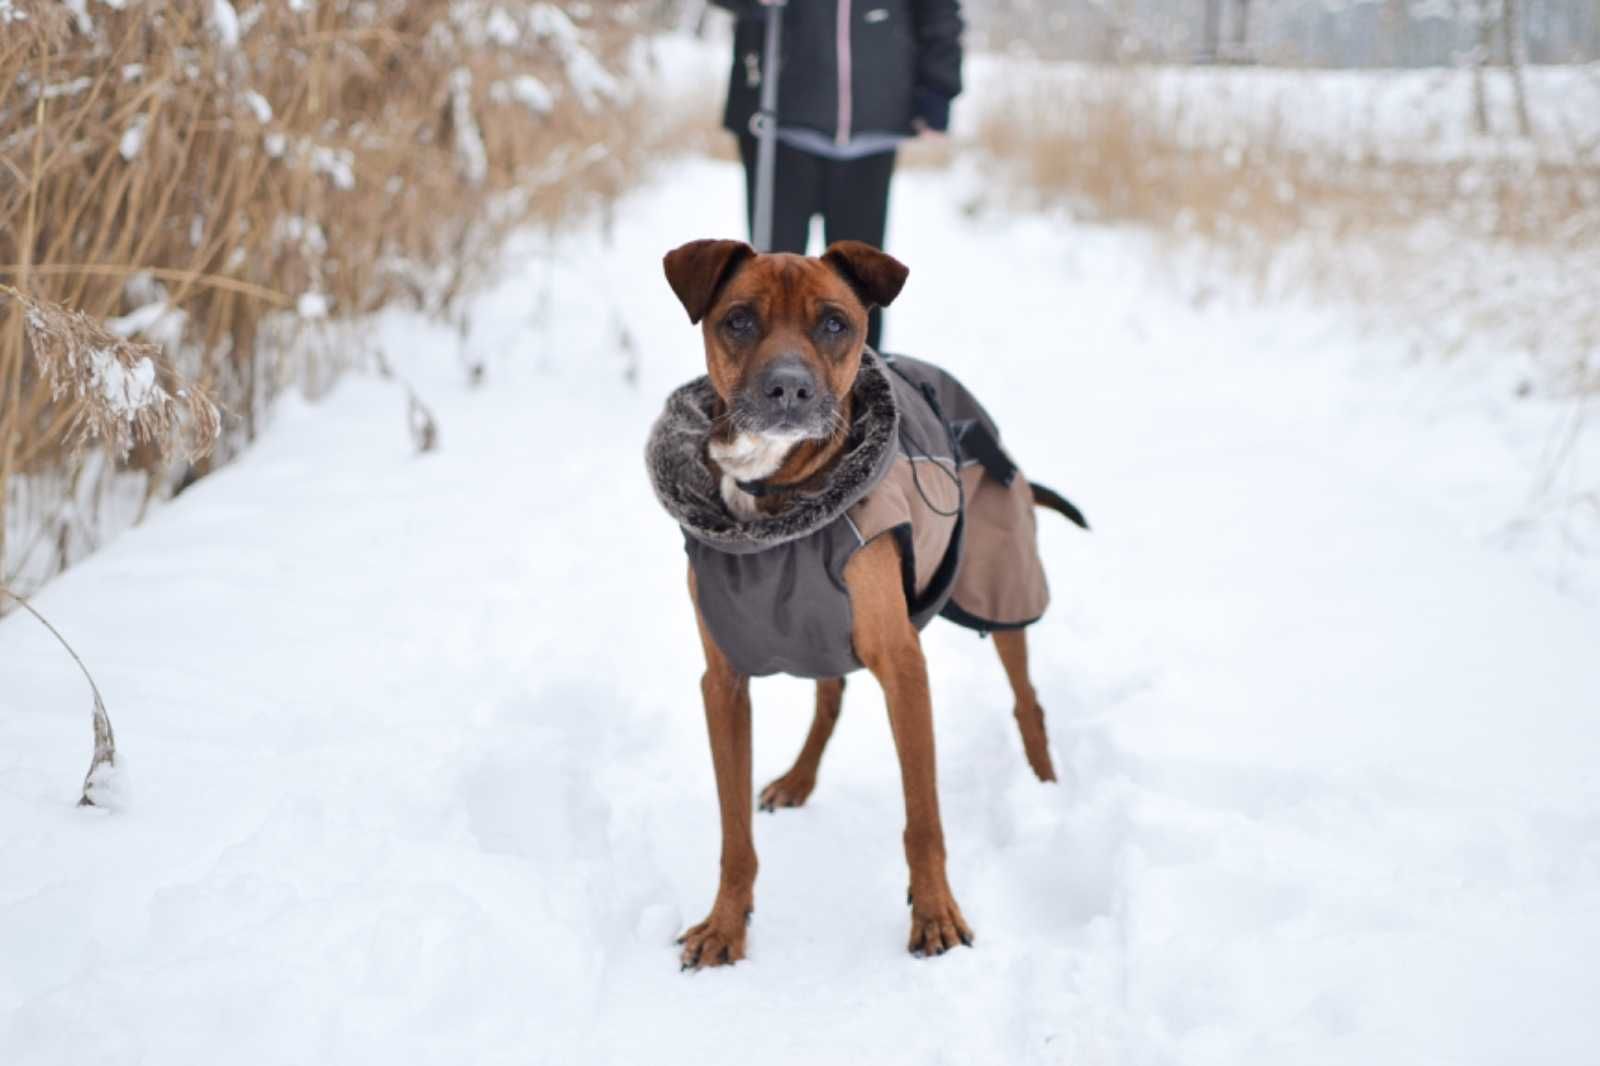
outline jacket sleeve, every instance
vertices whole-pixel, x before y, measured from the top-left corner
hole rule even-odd
[[[951,101],[961,92],[962,43],[963,20],[960,11],[960,0],[915,0],[916,31],[918,51],[914,100],[915,115],[932,129],[942,131],[948,128]]]

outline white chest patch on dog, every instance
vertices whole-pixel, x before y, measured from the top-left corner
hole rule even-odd
[[[740,433],[728,442],[711,441],[708,445],[708,454],[718,465],[722,472],[720,492],[731,513],[743,522],[759,516],[756,498],[738,488],[737,482],[754,480],[768,476],[777,470],[796,443],[803,438],[804,434],[766,434]]]

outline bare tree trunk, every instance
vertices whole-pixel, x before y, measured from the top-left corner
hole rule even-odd
[[[1379,40],[1374,43],[1370,54],[1376,57],[1381,65],[1389,67],[1403,66],[1401,39],[1404,33],[1406,14],[1403,0],[1384,0],[1379,17]]]
[[[1208,62],[1215,62],[1219,55],[1222,0],[1206,0],[1204,15],[1202,46],[1202,58]]]
[[[1471,58],[1472,68],[1472,86],[1475,128],[1479,134],[1489,134],[1490,124],[1486,97],[1485,70],[1489,62],[1491,21],[1485,6],[1488,0],[1471,0],[1468,10],[1473,23],[1475,42]]]
[[[1235,0],[1235,16],[1233,28],[1233,38],[1231,49],[1234,62],[1244,62],[1248,55],[1250,0]]]
[[[1505,47],[1506,64],[1512,84],[1514,104],[1520,133],[1525,137],[1532,136],[1532,125],[1526,98],[1524,72],[1526,53],[1522,12],[1522,0],[1501,0],[1500,21]]]

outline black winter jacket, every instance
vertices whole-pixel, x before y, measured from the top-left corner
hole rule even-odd
[[[911,133],[915,117],[934,130],[947,129],[951,101],[961,92],[962,22],[959,0],[789,0],[785,8],[779,96],[779,125],[810,129],[845,144],[857,133]],[[724,122],[735,133],[747,133],[759,103],[766,12],[772,10],[753,0],[712,0],[737,15],[733,63]]]

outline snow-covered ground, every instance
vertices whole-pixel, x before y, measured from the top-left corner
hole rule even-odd
[[[110,705],[127,769],[120,810],[73,808],[89,747],[88,696],[71,664],[27,616],[0,622],[0,1063],[850,1063],[1580,1063],[1600,1045],[1600,653],[1595,561],[1513,537],[1558,410],[1512,396],[1517,367],[1464,356],[1442,371],[1324,311],[1251,306],[1214,278],[1196,290],[1133,234],[976,209],[959,179],[920,171],[903,176],[891,244],[914,270],[889,326],[889,345],[952,366],[995,412],[1024,467],[1086,508],[1092,536],[1045,515],[1042,547],[1057,600],[1031,644],[1063,784],[1043,787],[1026,771],[999,666],[986,642],[938,622],[928,632],[952,883],[979,942],[935,961],[907,957],[900,789],[881,699],[867,677],[853,683],[812,804],[758,820],[761,872],[747,961],[725,970],[680,975],[671,939],[712,902],[719,840],[679,535],[650,497],[640,448],[667,389],[700,371],[699,342],[659,274],[660,253],[686,238],[737,233],[738,177],[727,164],[682,165],[621,205],[607,244],[595,232],[514,248],[503,277],[472,304],[467,334],[402,314],[381,317],[364,338],[412,381],[440,419],[439,451],[413,455],[399,386],[355,377],[317,406],[288,405],[255,449],[44,589],[36,601],[91,664]],[[774,679],[755,685],[757,785],[786,768],[809,722],[809,686]],[[489,367],[484,385],[468,385],[461,347]]]

